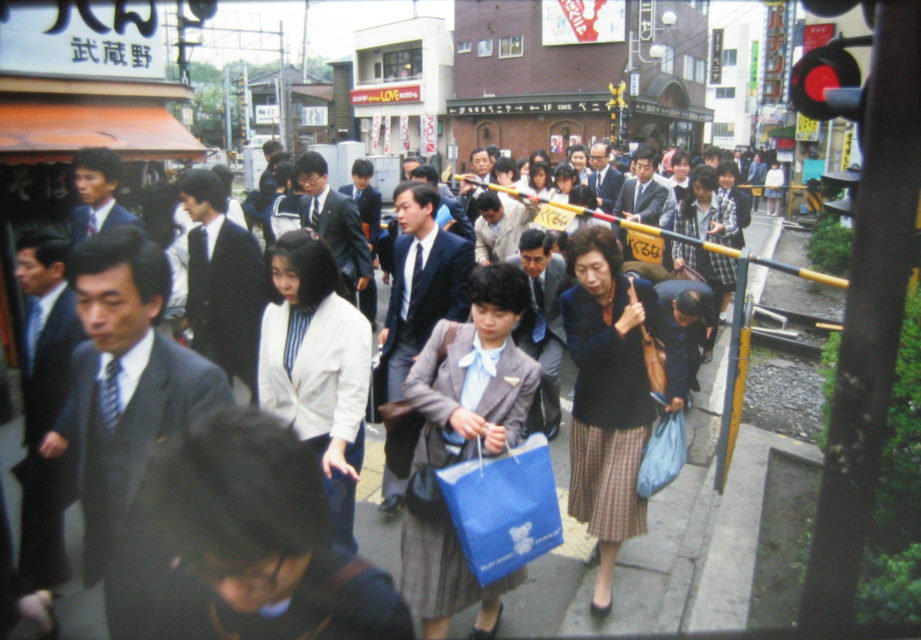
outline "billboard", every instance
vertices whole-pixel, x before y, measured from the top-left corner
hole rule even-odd
[[[166,79],[166,52],[159,3],[118,0],[83,2],[6,3],[0,23],[0,71],[47,75],[103,77],[118,77],[132,79]]]
[[[543,46],[621,42],[625,42],[626,0],[542,0],[542,42]]]

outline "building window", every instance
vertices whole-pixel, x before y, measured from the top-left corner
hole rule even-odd
[[[737,63],[737,49],[724,49],[722,57],[723,65],[726,66],[735,66]]]
[[[499,38],[499,43],[500,47],[499,52],[499,58],[520,57],[523,55],[523,36],[520,35],[504,37]]]
[[[374,78],[379,79],[382,77],[382,63],[380,62],[375,62],[374,65]]]
[[[665,50],[665,54],[661,61],[661,69],[663,73],[674,74],[674,59],[675,55],[674,50],[671,46],[666,45],[662,45]]]
[[[735,99],[735,87],[716,87],[716,99]]]
[[[463,42],[458,44],[457,50],[457,54],[468,53],[472,51],[472,42]]]
[[[708,9],[709,0],[686,0],[687,4],[701,12],[706,14]]]
[[[695,77],[696,59],[688,54],[684,54],[682,68],[682,78],[689,81],[694,81]]]
[[[701,84],[705,84],[707,79],[707,68],[706,61],[701,59],[697,59],[696,62],[695,77],[695,81]]]
[[[479,57],[487,57],[492,56],[493,50],[493,42],[491,38],[486,40],[479,40],[477,44],[477,52]]]
[[[385,80],[394,79],[402,79],[416,77],[422,75],[422,48],[392,52],[385,52],[383,55],[383,71]]]
[[[735,123],[718,123],[714,122],[713,125],[713,137],[734,137],[734,129]]]

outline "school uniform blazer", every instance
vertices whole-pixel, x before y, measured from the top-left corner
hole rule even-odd
[[[406,321],[420,351],[424,346],[437,322],[443,318],[465,322],[471,309],[466,296],[469,275],[474,265],[474,253],[472,244],[450,233],[439,230],[421,275],[417,297],[411,301]],[[405,233],[396,239],[394,249],[394,269],[390,300],[385,325],[389,331],[383,351],[384,356],[388,355],[396,340],[404,288],[411,285],[403,279],[404,268],[414,237]]]
[[[567,273],[565,260],[557,254],[550,255],[545,271],[545,280],[543,284],[545,315],[548,330],[565,345],[567,340],[561,312],[560,295],[573,285],[573,281]],[[519,340],[523,338],[529,341],[537,315],[530,304],[519,325],[514,332],[515,337]],[[520,268],[521,264],[520,254],[507,258],[508,262]],[[529,288],[531,286],[529,277]]]
[[[652,177],[646,185],[639,202],[634,206],[635,195],[637,186],[637,178],[630,178],[625,181],[619,195],[613,211],[614,215],[622,216],[624,211],[640,215],[640,223],[649,225],[657,226],[668,196],[668,188],[660,184]]]
[[[376,250],[377,238],[380,232],[382,205],[382,197],[380,191],[370,185],[362,192],[357,204],[361,225],[369,224],[370,236],[370,240],[368,240]],[[343,185],[338,191],[349,198],[353,198],[354,189],[354,185]]]
[[[562,310],[570,354],[579,371],[574,388],[573,417],[585,423],[602,428],[630,428],[649,424],[654,417],[649,396],[649,386],[643,356],[640,328],[635,327],[622,339],[614,328],[604,322],[602,308],[582,286],[575,286],[562,294]],[[649,281],[642,279],[633,279],[636,293],[646,312],[646,325],[652,335],[662,341],[666,348],[666,396],[686,398],[688,385],[687,355],[681,331],[671,318]],[[629,279],[618,273],[613,304],[613,318],[616,323],[629,301]]]
[[[409,373],[403,387],[406,399],[426,417],[426,425],[414,451],[414,467],[427,461],[437,467],[443,465],[447,458],[444,442],[438,432],[439,428],[450,428],[448,421],[452,413],[461,406],[460,401],[467,370],[459,366],[459,361],[471,351],[476,329],[472,323],[463,324],[458,328],[453,342],[448,346],[446,360],[438,366],[438,353],[450,323],[442,320],[435,327],[432,334]],[[488,421],[505,426],[508,446],[515,447],[520,441],[524,422],[540,380],[540,365],[521,350],[509,338],[496,366],[497,375],[486,388],[475,410]],[[461,457],[466,459],[478,454],[474,439],[464,445]]]
[[[99,232],[120,226],[136,226],[146,233],[147,229],[143,221],[122,207],[116,202],[106,218]],[[82,205],[74,209],[71,216],[71,247],[84,240],[87,236],[89,219],[92,209],[91,205]]]
[[[616,202],[624,184],[625,178],[621,172],[611,166],[607,170],[601,184],[600,190],[596,188],[597,178],[597,171],[593,171],[589,177],[588,182],[588,187],[602,199],[601,209],[607,213],[612,213]]]
[[[361,224],[358,207],[352,198],[330,189],[321,212],[317,232],[329,243],[343,277],[354,286],[359,278],[373,276],[371,256]],[[306,195],[301,198],[300,214],[303,226],[311,226],[311,217],[313,209],[313,197]]]
[[[365,413],[369,389],[372,351],[372,334],[370,325],[364,315],[346,300],[333,293],[322,301],[312,319],[298,351],[290,377],[284,367],[284,357],[291,307],[288,302],[268,305],[263,315],[258,376],[260,406],[293,427],[302,440],[326,434],[350,442],[354,441]]]
[[[73,385],[68,401],[55,427],[56,431],[71,442],[79,452],[79,484],[85,524],[84,563],[84,582],[90,587],[106,573],[107,560],[115,543],[127,542],[124,537],[114,538],[116,531],[124,531],[123,523],[109,509],[112,499],[98,493],[99,478],[92,476],[114,469],[124,469],[124,495],[126,502],[118,507],[120,513],[129,513],[144,478],[147,466],[156,448],[173,436],[187,432],[193,424],[217,408],[233,404],[234,398],[223,370],[196,353],[154,332],[154,342],[148,363],[116,428],[129,445],[104,459],[94,457],[87,444],[90,437],[92,408],[100,363],[100,354],[91,342],[83,342],[74,352],[71,366]]]

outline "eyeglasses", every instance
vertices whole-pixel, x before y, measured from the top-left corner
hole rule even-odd
[[[280,554],[276,563],[269,573],[264,566],[236,567],[218,567],[200,562],[194,564],[189,567],[212,584],[219,584],[228,579],[251,583],[256,582],[268,583],[273,588],[276,584],[281,568],[287,558],[287,554]]]
[[[298,177],[298,181],[302,184],[309,183],[314,183],[318,181],[323,177],[318,174],[315,173],[311,174],[303,174]]]

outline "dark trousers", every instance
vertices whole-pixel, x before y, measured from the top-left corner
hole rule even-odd
[[[358,548],[354,535],[354,522],[356,483],[352,478],[333,468],[331,478],[323,477],[323,487],[330,507],[330,522],[333,541],[352,553],[356,553]],[[363,466],[365,430],[363,422],[354,441],[346,447],[345,460],[360,473]],[[327,434],[306,440],[302,443],[315,455],[318,464],[322,464],[322,458],[331,440]]]
[[[45,460],[35,452],[23,463],[32,470],[23,480],[19,566],[20,577],[29,590],[51,588],[68,581],[72,575],[64,538],[64,514],[68,502],[61,492],[61,484],[68,481],[77,482],[70,463],[72,456],[53,460]]]
[[[363,290],[358,292],[359,309],[372,325],[372,332],[377,332],[376,318],[377,312],[377,292],[376,279],[372,277],[367,287]]]

